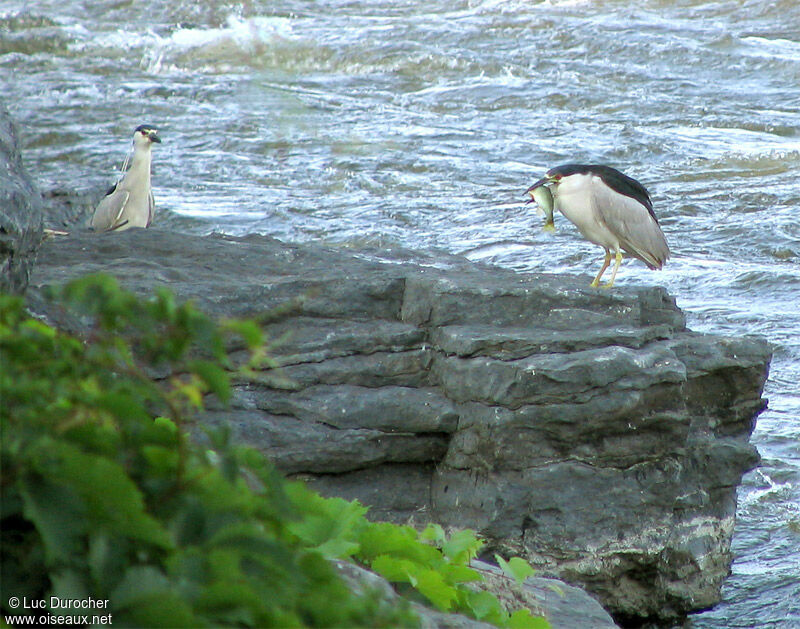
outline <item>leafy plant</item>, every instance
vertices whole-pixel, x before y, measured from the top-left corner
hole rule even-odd
[[[85,342],[26,315],[19,298],[0,297],[0,398],[2,402],[2,552],[3,606],[11,595],[37,600],[51,597],[108,600],[115,626],[278,626],[372,624],[415,624],[415,619],[406,609],[383,606],[375,596],[357,597],[347,588],[321,553],[300,542],[288,527],[303,518],[291,502],[282,477],[255,451],[231,446],[223,433],[212,434],[210,450],[190,440],[186,427],[208,393],[228,400],[231,374],[241,374],[257,365],[264,343],[259,327],[244,321],[224,321],[217,325],[190,304],[177,304],[165,290],[146,301],[122,290],[108,277],[90,277],[67,286],[61,298],[92,324]],[[250,349],[250,360],[233,367],[224,349],[232,342]]]
[[[356,502],[322,498],[299,483],[287,483],[256,450],[232,445],[224,432],[209,432],[204,446],[190,436],[190,427],[210,394],[224,402],[230,398],[232,378],[251,378],[267,359],[263,334],[257,323],[235,320],[213,321],[189,303],[180,304],[164,289],[147,300],[120,289],[115,281],[105,276],[90,276],[69,284],[58,296],[67,319],[77,317],[90,329],[85,339],[60,331],[26,314],[21,299],[0,295],[0,378],[2,587],[4,612],[11,595],[34,600],[60,598],[108,600],[114,626],[406,626],[418,623],[407,603],[388,603],[374,593],[354,594],[337,575],[328,559],[339,558],[361,563],[396,583],[401,594],[447,611],[457,611],[503,626],[545,627],[524,609],[508,614],[493,595],[472,587],[481,577],[467,565],[482,545],[471,531],[459,531],[448,537],[438,525],[419,533],[412,528],[367,521],[366,508]],[[226,350],[232,347],[246,350],[246,358],[234,363]]]
[[[495,595],[474,585],[483,580],[482,574],[468,566],[477,555],[484,544],[471,530],[458,530],[448,536],[440,525],[430,524],[421,532],[409,526],[369,521],[363,516],[368,510],[357,502],[349,502],[338,498],[323,499],[298,483],[290,485],[289,492],[295,503],[304,505],[304,512],[314,512],[313,518],[289,525],[292,531],[308,543],[332,558],[352,558],[396,584],[400,593],[412,599],[427,603],[444,612],[456,612],[503,627],[545,629],[550,626],[544,618],[532,616],[528,609],[519,609],[509,614]],[[528,577],[534,570],[523,560],[515,556],[507,563],[514,567],[506,572],[518,580],[528,570]]]
[[[504,573],[514,578],[518,585],[522,585],[528,577],[532,576],[536,572],[529,564],[519,557],[513,557],[507,561],[495,553],[495,558]]]

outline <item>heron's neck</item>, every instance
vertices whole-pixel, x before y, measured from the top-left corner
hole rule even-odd
[[[151,152],[150,147],[142,147],[134,150],[130,168],[131,171],[135,170],[146,171],[149,175],[151,160]]]
[[[141,148],[137,147],[134,151],[129,167],[124,176],[122,186],[130,190],[137,190],[144,189],[149,190],[150,180],[151,153],[148,147]]]

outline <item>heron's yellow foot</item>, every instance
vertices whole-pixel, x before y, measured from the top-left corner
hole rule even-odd
[[[600,279],[610,264],[611,257],[610,252],[606,251],[606,252],[603,264],[600,270],[590,285],[591,287],[595,288],[599,286]],[[613,277],[612,282],[613,284]]]
[[[615,263],[610,281],[604,285],[605,288],[609,288],[613,287],[615,279],[623,257],[620,251],[617,251],[615,257]]]

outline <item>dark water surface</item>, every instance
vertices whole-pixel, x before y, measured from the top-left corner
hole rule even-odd
[[[771,406],[759,419],[754,438],[764,462],[741,486],[734,546],[736,558],[719,607],[693,617],[691,627],[800,627],[800,37],[800,1],[531,1],[376,0],[240,2],[0,0],[0,76],[4,99],[21,130],[27,165],[43,189],[64,188],[96,193],[113,181],[124,159],[133,128],[143,122],[158,125],[165,143],[156,147],[153,177],[159,211],[198,218],[198,231],[260,232],[288,240],[320,240],[349,247],[363,243],[441,248],[522,270],[583,273],[590,280],[602,258],[600,249],[581,240],[563,217],[556,215],[556,234],[541,231],[541,217],[521,205],[524,190],[549,167],[569,161],[603,162],[622,169],[647,185],[675,256],[664,270],[655,274],[634,260],[623,263],[619,284],[662,283],[676,296],[693,329],[724,334],[763,334],[776,345],[767,392]]]

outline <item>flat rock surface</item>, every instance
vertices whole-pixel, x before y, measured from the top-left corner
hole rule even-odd
[[[716,602],[729,568],[737,483],[759,460],[748,438],[765,403],[761,396],[771,351],[761,338],[704,336],[687,330],[684,317],[671,296],[657,286],[593,290],[572,276],[518,273],[438,252],[339,248],[314,244],[288,244],[263,236],[193,236],[156,228],[100,235],[81,232],[44,242],[31,278],[30,308],[55,320],[59,314],[44,300],[42,288],[93,272],[107,272],[143,296],[163,285],[216,316],[252,316],[261,319],[271,339],[276,368],[263,372],[257,382],[238,382],[231,409],[213,408],[205,419],[229,424],[237,436],[266,452],[283,471],[305,479],[324,493],[362,499],[379,518],[475,528],[487,538],[487,551],[526,556],[543,576],[555,576],[588,589],[619,622],[673,621]]]

